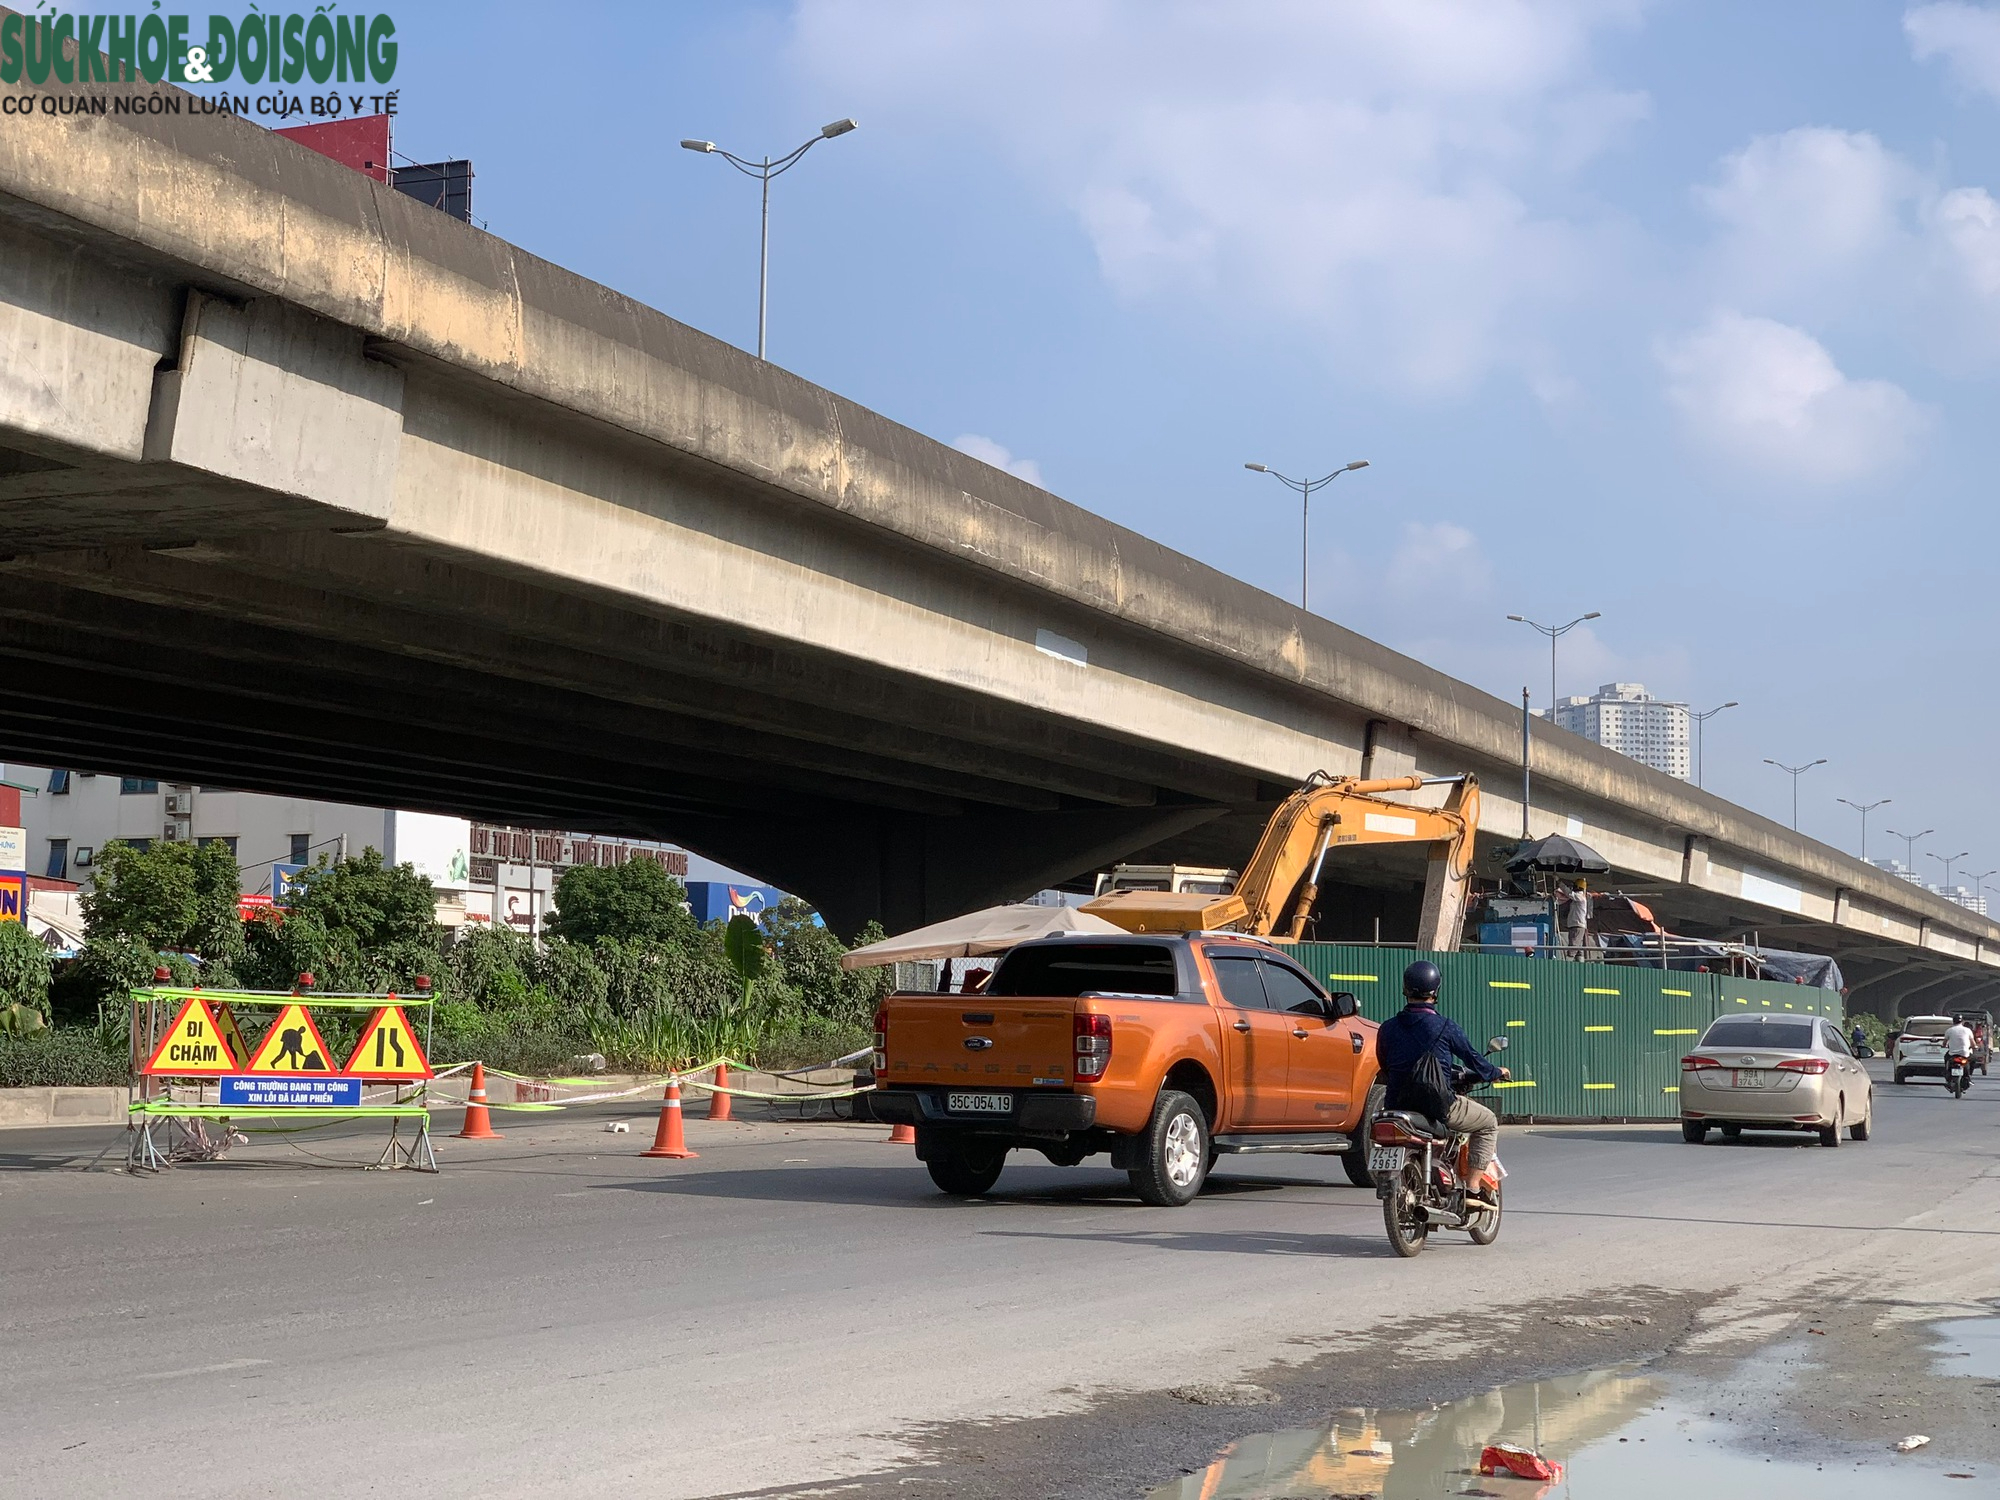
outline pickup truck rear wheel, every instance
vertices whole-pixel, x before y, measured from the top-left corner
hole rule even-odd
[[[1181,1206],[1193,1200],[1203,1188],[1212,1156],[1207,1118],[1193,1098],[1177,1090],[1162,1090],[1141,1142],[1143,1153],[1141,1164],[1130,1169],[1128,1176],[1140,1200],[1152,1206]]]
[[[941,1144],[933,1148],[926,1164],[935,1185],[947,1195],[976,1197],[983,1196],[993,1188],[1004,1166],[1006,1147],[989,1142],[960,1140]]]
[[[1340,1157],[1343,1169],[1351,1185],[1358,1187],[1372,1187],[1374,1182],[1367,1165],[1372,1124],[1385,1103],[1385,1086],[1378,1082],[1371,1087],[1367,1095],[1362,1114],[1353,1137],[1354,1146]]]

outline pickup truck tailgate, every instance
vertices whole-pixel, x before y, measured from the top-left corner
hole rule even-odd
[[[884,1085],[987,1084],[1012,1088],[1067,1087],[1072,1079],[1075,999],[1010,999],[961,996],[894,995],[884,1003],[888,1021],[885,1065],[877,1074]]]

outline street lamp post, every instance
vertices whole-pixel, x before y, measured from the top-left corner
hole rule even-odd
[[[1915,883],[1916,879],[1914,868],[1914,844],[1935,832],[1935,829],[1927,829],[1915,834],[1904,834],[1894,830],[1885,830],[1890,836],[1904,839],[1906,843],[1906,870],[1910,879]]]
[[[1951,878],[1952,866],[1957,860],[1967,857],[1970,851],[1960,851],[1955,854],[1947,856],[1927,852],[1927,856],[1939,861],[1944,865],[1945,873],[1944,883],[1939,889],[1940,894],[1945,894],[1950,899],[1948,893],[1951,887]]]
[[[1581,623],[1601,617],[1601,612],[1591,611],[1561,626],[1554,627],[1543,625],[1519,615],[1510,615],[1506,617],[1510,622],[1525,623],[1549,637],[1551,651],[1551,678],[1550,721],[1553,725],[1557,693],[1557,642],[1560,637]]]
[[[1733,700],[1705,711],[1695,712],[1690,710],[1690,717],[1696,725],[1697,745],[1696,761],[1698,789],[1702,787],[1705,768],[1705,758],[1703,742],[1706,721],[1725,710],[1741,705]]]
[[[1815,767],[1829,763],[1824,757],[1796,767],[1790,766],[1766,757],[1764,763],[1772,765],[1790,774],[1792,778],[1792,818],[1791,825],[1794,831],[1798,831],[1798,778],[1805,772]]]
[[[1964,877],[1975,881],[1974,892],[1974,904],[1970,909],[1980,915],[1984,915],[1984,885],[1986,880],[1996,873],[2000,873],[2000,868]]]
[[[799,162],[808,151],[822,140],[832,139],[857,129],[857,122],[850,117],[826,124],[817,135],[784,156],[751,161],[724,150],[711,141],[688,139],[681,141],[682,148],[699,153],[718,156],[746,175],[760,179],[762,189],[762,211],[760,235],[759,303],[757,356],[761,360],[766,357],[766,347],[770,181]]]
[[[1845,798],[1837,798],[1836,800],[1857,810],[1861,818],[1861,842],[1860,857],[1865,863],[1867,859],[1866,848],[1867,820],[1869,812],[1884,805],[1889,805],[1893,799],[1882,799],[1866,804],[1857,803]]]
[[[1328,485],[1345,473],[1369,467],[1369,461],[1359,460],[1349,463],[1318,480],[1299,480],[1284,475],[1262,463],[1248,462],[1243,466],[1248,470],[1269,475],[1301,495],[1302,502],[1301,517],[1301,609],[1308,609],[1308,556],[1307,545],[1309,502],[1311,493]]]

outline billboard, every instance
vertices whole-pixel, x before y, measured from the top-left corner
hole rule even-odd
[[[28,898],[25,874],[20,873],[0,873],[0,921],[13,922],[25,922]]]
[[[408,863],[439,887],[464,888],[469,882],[470,820],[432,814],[398,811],[388,814],[386,862],[392,865]]]

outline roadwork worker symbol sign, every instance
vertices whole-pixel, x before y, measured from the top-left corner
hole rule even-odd
[[[263,1074],[333,1073],[328,1051],[309,1014],[301,1005],[294,1003],[286,1006],[267,1030],[245,1074]]]
[[[345,1070],[349,1075],[365,1078],[400,1079],[427,1079],[433,1076],[432,1070],[400,1007],[391,1005],[376,1010],[364,1029]]]
[[[144,1070],[148,1075],[181,1076],[227,1075],[236,1071],[236,1062],[205,1000],[196,995],[186,1001]]]

